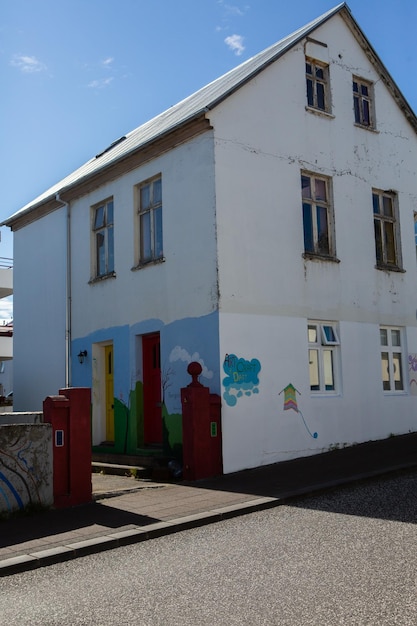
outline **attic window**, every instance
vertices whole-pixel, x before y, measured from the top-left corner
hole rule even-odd
[[[123,136],[116,140],[112,143],[105,149],[101,152],[97,154],[95,158],[99,158],[100,157],[111,150],[118,145],[123,142],[126,138],[126,136]]]
[[[329,80],[329,70],[328,65],[310,58],[306,58],[306,78],[307,100],[308,107],[325,112],[330,113]]]
[[[373,85],[367,81],[353,76],[352,84],[353,94],[354,112],[355,124],[359,125],[366,128],[371,129],[375,128],[374,122],[373,101]]]

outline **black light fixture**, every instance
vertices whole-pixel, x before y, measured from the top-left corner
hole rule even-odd
[[[77,354],[78,358],[80,364],[83,364],[85,357],[87,357],[87,350],[83,350],[85,351],[80,351],[78,355]]]

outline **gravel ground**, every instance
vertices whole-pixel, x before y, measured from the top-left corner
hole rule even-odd
[[[319,496],[301,498],[276,508],[54,566],[0,579],[0,625],[71,625],[208,626],[251,625],[331,626],[342,625],[415,625],[417,621],[417,472],[408,472],[383,480],[372,481],[331,491]]]

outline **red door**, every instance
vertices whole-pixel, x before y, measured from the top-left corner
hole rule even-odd
[[[159,333],[149,335],[142,336],[143,359],[143,382],[144,404],[144,440],[145,444],[162,444],[162,418],[161,385],[160,350],[160,338]]]

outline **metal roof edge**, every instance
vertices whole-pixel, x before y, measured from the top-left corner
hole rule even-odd
[[[264,54],[269,50],[288,39],[288,43],[278,50],[277,53],[269,58],[225,92],[220,96],[208,104],[207,107],[210,111],[226,99],[233,93],[239,89],[245,84],[286,53],[295,45],[314,30],[323,24],[340,11],[345,8],[351,11],[347,6],[346,2],[342,2],[324,14],[295,31],[269,47],[259,54]],[[249,64],[257,55],[244,62]],[[229,71],[233,72],[236,68]]]
[[[345,2],[343,7],[346,11],[340,12],[347,25],[364,50],[371,62],[378,68],[384,83],[391,92],[398,105],[417,134],[417,116],[383,62],[353,15],[351,10]]]
[[[204,92],[208,87],[230,75],[232,76],[240,69],[246,65],[250,66],[258,56],[267,55],[269,51],[278,46],[279,48],[276,54],[267,59],[234,83],[219,96],[201,106],[188,117],[182,119],[177,123],[167,127],[161,133],[157,133],[148,140],[124,152],[118,157],[105,164],[98,170],[89,172],[67,185],[61,185],[77,171],[76,170],[51,187],[33,201],[27,204],[1,223],[0,226],[6,226],[11,227],[19,220],[29,213],[35,212],[43,206],[54,201],[57,193],[64,193],[72,189],[94,177],[98,171],[105,171],[134,153],[139,151],[164,136],[173,132],[178,128],[188,123],[203,113],[214,108],[268,66],[282,56],[293,46],[315,29],[345,7],[347,3],[343,2],[335,7],[252,57],[243,63],[233,68],[225,74],[217,78],[170,108],[164,111],[137,128],[126,134],[127,139],[141,128],[164,116],[172,110],[180,107],[200,92]],[[80,167],[80,171],[96,159],[92,158]],[[109,152],[105,150],[99,156]],[[288,40],[287,44],[283,43]]]
[[[112,168],[135,153],[140,151],[146,148],[156,141],[197,119],[208,111],[207,107],[203,107],[188,117],[171,126],[163,132],[154,136],[149,140],[125,152],[115,159],[106,164],[98,171],[90,172],[71,183],[60,187],[60,183],[52,186],[49,195],[45,196],[38,202],[28,204],[0,223],[0,226],[6,226],[10,228],[21,219],[31,213],[35,213],[37,210],[51,202],[56,201],[58,206],[47,212],[52,212],[57,209],[62,207],[62,199],[59,203],[56,199],[57,195],[65,194],[91,179],[99,173],[104,172]],[[77,169],[81,169],[86,165],[94,161],[107,151],[106,149],[104,152],[89,160]],[[64,182],[66,177],[59,182]]]
[[[309,34],[339,13],[352,33],[375,67],[403,113],[417,134],[417,117],[354,17],[346,2],[342,2],[325,13],[224,74],[187,97],[130,132],[125,137],[138,142],[91,171],[83,172],[84,168],[96,161],[97,157],[91,159],[6,219],[0,225],[11,227],[29,214],[34,213],[33,220],[37,219],[36,214],[42,206],[48,212],[56,210],[60,205],[53,206],[57,193],[64,194],[91,180],[96,176],[111,169],[124,160],[145,149],[160,139],[167,136],[201,116],[212,110],[282,56]],[[160,119],[162,127],[147,136],[147,131]],[[112,145],[99,155],[100,158],[111,150]],[[181,117],[181,109],[190,114]],[[187,103],[191,103],[190,111],[187,111]],[[174,120],[169,120],[171,111],[173,114]],[[230,75],[230,84],[227,86],[227,79]],[[140,135],[141,129],[143,138],[141,143]],[[81,176],[75,176],[78,170]],[[138,133],[138,140],[134,137]],[[49,203],[51,208],[47,209]]]

